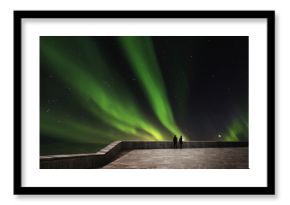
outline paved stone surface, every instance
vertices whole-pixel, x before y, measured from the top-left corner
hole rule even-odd
[[[102,168],[109,169],[176,169],[248,169],[248,148],[244,147],[239,148],[209,148],[175,149],[139,149],[123,152],[117,159]]]

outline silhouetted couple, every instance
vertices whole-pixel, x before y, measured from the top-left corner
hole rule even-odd
[[[173,141],[174,148],[177,148],[177,138],[174,134]],[[182,141],[182,136],[180,136],[179,140],[180,148],[182,148],[183,140]]]

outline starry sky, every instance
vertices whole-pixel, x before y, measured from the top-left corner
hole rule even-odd
[[[186,140],[248,141],[248,36],[121,36],[98,36],[94,37],[62,36],[40,36],[40,154],[61,154],[87,152],[94,152],[111,142],[117,140],[172,140],[173,135],[182,136]]]

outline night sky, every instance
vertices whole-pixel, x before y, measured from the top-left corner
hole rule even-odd
[[[118,37],[61,37],[41,36],[40,41],[40,154],[60,154],[86,152],[94,152],[109,143],[116,140],[172,140],[173,135],[182,136],[186,140],[248,141],[248,36],[229,37],[195,36]]]

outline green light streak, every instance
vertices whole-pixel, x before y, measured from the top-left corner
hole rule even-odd
[[[110,134],[110,133],[100,130],[88,125],[88,123],[81,122],[75,119],[69,119],[64,116],[64,114],[55,114],[47,113],[41,110],[41,133],[51,136],[55,136],[72,141],[79,142],[84,143],[82,142],[93,143],[100,143],[108,141],[108,138],[117,140],[116,136]]]
[[[156,57],[154,51],[153,45],[150,37],[137,37],[118,37],[121,43],[126,55],[129,60],[131,67],[140,80],[143,87],[146,95],[156,115],[162,124],[169,130],[174,134],[180,135],[184,135],[175,123],[169,101],[166,94],[166,90]]]
[[[224,141],[243,141],[248,140],[248,118],[244,116],[240,118],[238,118],[232,122],[228,129],[228,130],[224,138]]]
[[[136,136],[139,138],[148,137],[149,135],[151,140],[163,140],[164,138],[158,128],[151,124],[137,106],[134,99],[120,81],[117,86],[114,86],[114,89],[110,89],[103,84],[103,78],[105,74],[109,74],[110,66],[105,62],[97,48],[83,38],[78,38],[78,42],[83,45],[87,45],[86,49],[80,48],[76,43],[76,36],[73,40],[69,40],[59,37],[41,37],[41,55],[43,55],[49,64],[50,69],[65,82],[71,86],[72,86],[79,96],[79,100],[86,109],[95,114],[95,116],[122,132],[129,135],[133,134],[144,133],[144,136]],[[80,52],[85,54],[87,58],[91,59],[90,62],[83,57],[72,53],[72,50],[80,50]],[[45,123],[41,123],[42,130],[52,130]],[[97,74],[95,73],[88,72],[88,68],[97,71]],[[66,43],[71,50],[70,50],[63,47]],[[66,136],[66,129],[62,131],[62,135]],[[72,126],[78,123],[71,123]],[[78,49],[72,48],[74,45]]]

